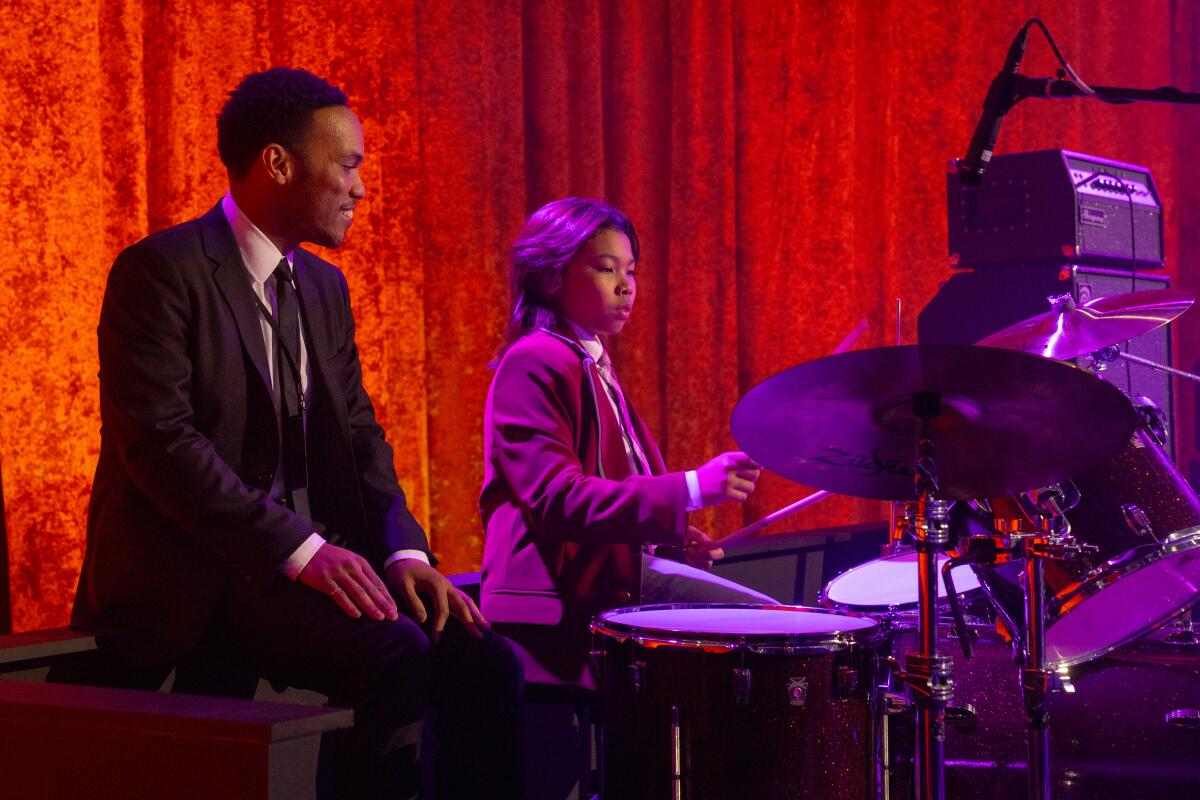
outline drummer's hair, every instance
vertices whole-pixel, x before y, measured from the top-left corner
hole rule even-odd
[[[622,212],[600,200],[569,197],[547,203],[530,215],[517,236],[510,254],[509,286],[510,292],[510,315],[504,344],[497,355],[493,368],[507,349],[520,338],[541,327],[553,329],[562,325],[560,297],[567,265],[583,245],[602,230],[615,229],[628,237],[634,259],[640,256],[639,241],[631,220]]]

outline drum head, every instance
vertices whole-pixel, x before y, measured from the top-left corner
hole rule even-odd
[[[634,638],[642,642],[700,646],[804,647],[809,645],[820,647],[872,638],[879,632],[879,623],[864,615],[808,607],[725,604],[664,604],[618,609],[600,614],[592,624],[592,631],[619,639]]]
[[[1155,629],[1194,603],[1200,593],[1200,532],[1192,532],[1172,543],[1139,548],[1110,563],[1109,568],[1089,579],[1077,590],[1055,602],[1050,609],[1055,618],[1046,631],[1046,662],[1053,666],[1068,666],[1092,660]]]
[[[824,588],[821,595],[822,603],[835,608],[877,613],[915,609],[918,601],[918,555],[914,552],[896,554],[866,562],[835,577]],[[980,589],[980,582],[968,565],[963,565],[952,570],[956,592],[961,596]],[[941,568],[950,559],[945,554],[938,554],[938,600],[946,599],[945,584],[941,577]]]

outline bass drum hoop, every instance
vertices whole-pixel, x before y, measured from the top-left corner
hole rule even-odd
[[[1061,620],[1069,619],[1086,602],[1130,576],[1167,558],[1200,548],[1200,525],[1173,533],[1162,542],[1142,545],[1116,557],[1088,573],[1081,582],[1066,593],[1052,599],[1047,605],[1047,649],[1051,648],[1050,641],[1056,624]],[[1101,657],[1145,636],[1191,608],[1200,598],[1200,594],[1196,594],[1188,601],[1114,642],[1068,658],[1047,661],[1047,668],[1070,667],[1089,662]]]

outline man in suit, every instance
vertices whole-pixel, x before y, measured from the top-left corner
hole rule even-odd
[[[129,672],[116,682],[153,684],[175,666],[177,691],[246,695],[258,679],[317,690],[355,711],[354,731],[324,742],[318,780],[324,795],[399,798],[416,792],[414,729],[432,701],[444,765],[441,797],[468,796],[486,785],[492,798],[516,794],[515,705],[521,674],[504,640],[490,632],[476,605],[436,571],[425,534],[408,510],[394,470],[392,455],[363,386],[346,281],[339,269],[298,247],[303,242],[339,247],[366,192],[359,173],[364,156],[362,129],[340,89],[303,70],[274,69],[248,76],[231,94],[218,119],[218,148],[230,180],[229,193],[203,217],[154,234],[120,253],[109,276],[98,329],[102,423],[101,450],[89,511],[87,548],[72,623],[97,633]]]

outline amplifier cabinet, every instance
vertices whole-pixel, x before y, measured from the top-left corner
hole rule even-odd
[[[955,161],[947,175],[949,251],[953,265],[961,267],[1036,261],[1051,263],[1067,262],[1122,269],[1151,269],[1163,266],[1163,210],[1149,168],[1064,150],[1048,150],[1000,155],[990,161],[979,187],[966,186],[958,180]]]

